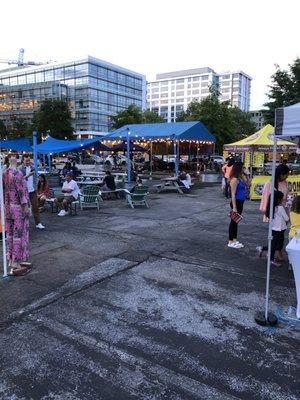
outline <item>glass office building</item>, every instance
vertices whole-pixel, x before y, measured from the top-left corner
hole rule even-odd
[[[0,117],[9,129],[15,120],[19,119],[30,120],[34,112],[45,99],[67,99],[74,123],[74,131],[91,131],[106,132],[109,128],[109,117],[133,104],[145,110],[146,102],[146,79],[144,75],[126,69],[89,56],[85,58],[64,63],[53,63],[40,66],[18,67],[0,71]]]

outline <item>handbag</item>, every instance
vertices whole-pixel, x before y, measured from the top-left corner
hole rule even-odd
[[[230,210],[229,216],[234,222],[239,223],[243,218],[243,216],[237,212],[236,212],[232,210],[231,212]]]

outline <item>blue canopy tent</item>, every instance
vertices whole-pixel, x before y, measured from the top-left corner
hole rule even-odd
[[[59,140],[52,137],[48,137],[45,141],[37,146],[37,152],[41,154],[51,154],[49,153],[55,154],[83,149],[88,148],[94,146],[98,148],[99,150],[108,151],[110,150],[110,148],[99,142],[99,138],[93,139],[69,140]]]
[[[56,154],[79,150],[85,149],[93,146],[99,150],[106,151],[110,151],[110,148],[99,142],[99,138],[92,139],[70,140],[59,140],[49,136],[44,142],[36,146],[37,153],[44,154],[48,156],[50,166],[51,155]]]
[[[32,147],[28,138],[20,138],[22,139],[8,140],[1,140],[0,143],[0,148],[3,149],[20,152],[20,151],[33,152]]]
[[[128,143],[127,152],[128,180],[130,175],[130,151],[129,144],[131,140],[139,141],[140,140],[149,140],[151,147],[151,161],[152,159],[152,142],[161,139],[166,139],[173,140],[174,147],[175,167],[175,173],[178,174],[179,166],[179,161],[178,157],[179,149],[179,142],[182,140],[188,140],[206,143],[214,145],[216,138],[212,135],[201,121],[191,121],[189,122],[165,123],[141,124],[134,124],[126,125],[110,133],[101,139],[104,140],[124,140]]]

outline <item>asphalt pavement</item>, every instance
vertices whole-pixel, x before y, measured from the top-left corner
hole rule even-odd
[[[123,200],[108,200],[103,203],[99,213],[96,209],[79,212],[77,216],[61,218],[47,211],[42,214],[42,221],[46,226],[45,231],[37,231],[32,227],[30,231],[32,272],[26,276],[0,280],[0,367],[0,399],[6,400],[149,399],[181,400],[198,399],[252,399],[295,400],[300,398],[299,369],[299,351],[300,323],[293,323],[281,317],[284,311],[296,301],[292,271],[286,266],[272,270],[270,307],[280,318],[277,328],[259,327],[254,320],[254,313],[264,306],[266,260],[257,258],[255,246],[266,243],[267,231],[255,202],[246,202],[244,218],[239,227],[241,240],[246,246],[242,249],[227,249],[228,213],[228,201],[222,197],[218,186],[200,186],[185,196],[175,193],[151,193],[149,209],[142,208],[133,210],[127,207]]]

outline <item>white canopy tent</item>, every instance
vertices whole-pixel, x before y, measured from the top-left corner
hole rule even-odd
[[[264,312],[258,312],[255,317],[256,322],[261,325],[269,325],[273,326],[277,324],[277,317],[273,313],[269,312],[269,289],[270,277],[271,255],[272,227],[272,212],[274,204],[274,196],[275,176],[276,162],[277,140],[280,139],[287,139],[296,142],[298,145],[297,153],[300,153],[300,103],[282,108],[275,109],[275,118],[273,144],[273,150],[272,173],[270,195],[270,213],[268,235],[268,251],[267,268],[266,287],[265,308]]]

